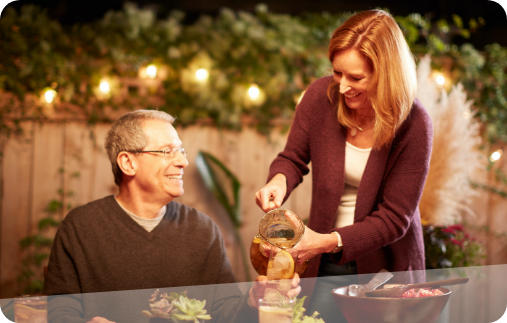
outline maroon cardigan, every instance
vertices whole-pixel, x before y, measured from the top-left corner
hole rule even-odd
[[[313,181],[312,190],[312,202],[308,227],[319,233],[329,233],[335,230],[341,235],[344,247],[342,251],[332,256],[333,261],[339,265],[356,260],[359,274],[375,273],[384,268],[392,272],[405,272],[389,281],[404,283],[424,280],[424,247],[420,217],[418,206],[428,172],[432,145],[432,127],[430,118],[420,102],[416,99],[408,117],[397,131],[394,140],[390,145],[379,150],[372,149],[359,186],[353,225],[340,228],[333,228],[337,209],[344,189],[344,175],[346,128],[338,123],[336,109],[330,102],[327,96],[327,89],[332,77],[324,77],[311,84],[296,110],[295,116],[285,148],[271,164],[268,181],[279,172],[287,177],[287,190],[286,199],[309,171],[307,165],[311,160]],[[312,258],[303,277],[317,277],[321,255]]]

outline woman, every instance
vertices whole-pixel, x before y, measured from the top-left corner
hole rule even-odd
[[[431,119],[415,96],[417,83],[414,59],[400,29],[390,14],[380,10],[369,10],[354,15],[335,31],[330,42],[328,54],[335,75],[322,78],[311,84],[297,108],[286,146],[271,165],[267,184],[255,194],[257,203],[265,212],[281,205],[309,171],[307,165],[311,160],[313,173],[312,202],[309,221],[304,237],[296,247],[299,251],[298,262],[310,261],[304,277],[322,277],[334,275],[375,273],[383,269],[406,272],[404,283],[424,278],[424,272],[414,273],[409,271],[424,269],[424,247],[418,206],[428,172],[432,139]],[[328,300],[330,289],[324,295]]]

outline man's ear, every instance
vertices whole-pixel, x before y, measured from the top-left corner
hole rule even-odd
[[[134,155],[130,153],[126,152],[120,152],[117,157],[117,163],[119,167],[125,175],[129,176],[133,176],[136,174],[137,168],[137,161]]]

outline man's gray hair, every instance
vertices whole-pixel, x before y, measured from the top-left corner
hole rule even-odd
[[[120,152],[125,151],[141,151],[147,146],[148,140],[143,130],[143,123],[147,120],[160,120],[165,121],[171,124],[174,122],[175,118],[168,114],[162,111],[152,110],[137,110],[125,114],[115,121],[106,136],[105,143],[105,148],[108,154],[109,159],[111,163],[116,185],[120,185],[122,181],[122,172],[117,163],[117,157]]]

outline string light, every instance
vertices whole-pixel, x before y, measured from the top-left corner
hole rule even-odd
[[[157,74],[157,68],[154,64],[150,64],[146,69],[146,72],[149,78],[155,78]]]
[[[491,162],[495,162],[500,159],[501,156],[503,152],[501,149],[498,150],[492,153],[492,155],[490,157]]]
[[[248,90],[248,94],[251,100],[255,101],[255,100],[259,97],[260,91],[257,85],[253,84],[252,84]]]
[[[108,82],[104,80],[103,82],[102,80],[99,86],[100,90],[104,93],[106,94],[110,92],[110,86]]]
[[[207,79],[209,75],[208,71],[205,69],[200,69],[196,71],[196,78],[199,80],[203,81]]]
[[[445,77],[442,75],[438,75],[436,78],[436,82],[438,86],[442,87],[445,83]]]
[[[45,101],[48,103],[52,103],[56,95],[56,91],[55,91],[52,89],[47,89],[44,94]]]

